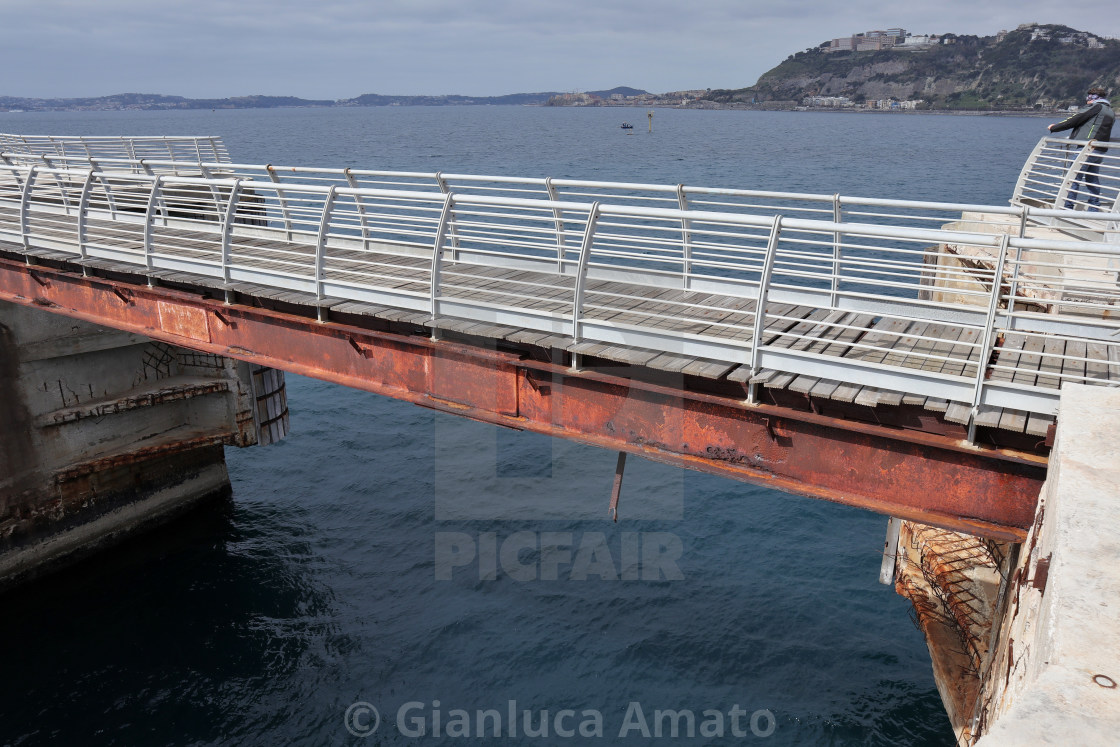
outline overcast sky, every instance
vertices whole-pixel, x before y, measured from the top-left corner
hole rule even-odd
[[[693,88],[738,88],[753,84],[759,75],[789,55],[825,40],[870,29],[902,27],[913,33],[993,34],[1026,22],[1060,23],[1105,36],[1120,36],[1120,12],[1113,1],[1043,2],[1039,0],[901,0],[892,4],[877,0],[393,0],[190,0],[0,0],[3,40],[0,47],[0,95],[48,97],[98,96],[126,92],[161,93],[199,98],[259,94],[328,99],[348,98],[364,93],[498,95],[518,92],[596,90],[625,85],[658,93]]]

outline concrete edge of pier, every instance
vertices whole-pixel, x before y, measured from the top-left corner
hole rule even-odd
[[[1055,447],[1034,524],[1022,548],[1007,607],[981,693],[977,747],[993,747],[1056,744],[1110,744],[1120,732],[1120,534],[1117,530],[1120,486],[1120,390],[1070,385],[1063,387]]]

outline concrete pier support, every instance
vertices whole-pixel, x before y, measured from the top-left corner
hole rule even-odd
[[[168,519],[210,497],[230,491],[222,447],[269,443],[287,434],[287,419],[282,374],[219,356],[197,352],[39,310],[0,302],[0,588],[31,578]]]
[[[1120,728],[1120,536],[1116,530],[1120,489],[1120,390],[1067,384],[1063,386],[1055,447],[1033,526],[1022,548],[993,647],[991,661],[982,682],[975,729],[977,747],[1026,747],[1032,745],[1116,745]]]
[[[1120,542],[1115,527],[1120,486],[1120,390],[1067,384],[1062,391],[1055,444],[1032,527],[1024,544],[1010,545],[904,521],[896,554],[896,591],[910,599],[930,650],[935,678],[959,744],[981,747],[1115,744],[1120,725]]]

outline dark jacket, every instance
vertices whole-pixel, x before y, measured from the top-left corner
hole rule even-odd
[[[1109,101],[1105,99],[1098,99],[1090,105],[1073,114],[1062,121],[1050,127],[1051,132],[1058,132],[1073,128],[1069,139],[1086,140],[1094,140],[1106,142],[1110,140],[1112,127],[1115,120],[1115,116]]]

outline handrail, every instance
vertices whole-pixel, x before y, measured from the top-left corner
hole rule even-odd
[[[1076,209],[1076,218],[1066,210],[1068,190],[1079,183],[1078,175],[1086,160],[1070,156],[1080,154],[1086,143],[1048,136],[1041,138],[1022,171],[1009,206],[889,199],[695,186],[511,176],[230,163],[227,155],[208,161],[179,158],[129,158],[127,152],[77,154],[74,148],[38,154],[39,163],[46,166],[95,166],[107,171],[140,171],[144,169],[179,175],[214,173],[250,181],[265,177],[274,182],[302,186],[336,186],[428,191],[435,187],[443,192],[552,200],[620,204],[767,215],[837,216],[935,224],[951,221],[984,222],[997,215],[1018,223],[1025,234],[1033,227],[1095,235],[1106,241],[1120,244],[1120,220],[1093,210],[1120,211],[1120,147],[1114,153],[1104,152],[1104,162],[1099,166],[1100,200],[1082,190],[1067,202]],[[0,159],[26,163],[28,147],[20,141],[23,151],[1,152]],[[198,143],[217,142],[215,138],[181,138],[192,143],[193,155],[202,156]],[[163,144],[165,138],[136,138],[132,148],[152,142]],[[22,140],[23,136],[0,136],[0,152],[15,138]],[[78,139],[85,147],[94,141]]]
[[[66,156],[78,152],[87,158],[123,157],[133,160],[156,156],[186,160],[192,156],[196,162],[203,160],[203,150],[205,146],[206,157],[219,162],[229,162],[229,154],[220,136],[73,136],[21,135],[0,133],[0,149],[19,156]]]
[[[1120,210],[1120,146],[1110,147],[1107,142],[1074,140],[1055,136],[1044,136],[1037,144],[1025,163],[1015,187],[1011,203],[1015,205],[1028,205],[1078,211],[1083,220],[1092,211],[1115,212]]]

